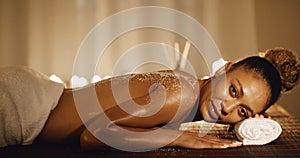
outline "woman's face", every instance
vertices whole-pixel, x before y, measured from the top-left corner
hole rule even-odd
[[[253,71],[248,71],[243,67],[239,67],[234,69],[227,73],[225,73],[229,68],[228,63],[228,67],[218,71],[215,77],[213,78],[202,87],[200,93],[200,100],[199,105],[200,114],[204,120],[211,122],[228,123],[235,123],[240,121],[246,118],[254,115],[263,111],[267,103],[269,96],[270,90],[263,78]]]

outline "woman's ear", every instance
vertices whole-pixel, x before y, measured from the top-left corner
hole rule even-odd
[[[224,66],[217,70],[214,75],[216,77],[221,75],[225,73],[231,68],[232,64],[232,62],[227,62]]]

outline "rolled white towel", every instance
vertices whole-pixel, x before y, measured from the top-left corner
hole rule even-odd
[[[280,124],[273,120],[265,118],[248,118],[250,119],[246,119],[235,125],[234,129],[239,140],[243,142],[243,145],[263,145],[271,142],[278,138],[282,131]]]

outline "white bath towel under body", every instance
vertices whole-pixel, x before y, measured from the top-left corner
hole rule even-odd
[[[239,140],[243,142],[243,145],[263,145],[269,143],[274,140],[278,138],[282,131],[280,124],[273,120],[265,118],[248,118],[250,119],[246,119],[241,122],[237,124],[236,124],[234,129]]]
[[[24,145],[31,144],[41,131],[43,128],[50,113],[56,106],[64,88],[63,84],[56,83],[48,79],[48,77],[27,67],[19,66],[10,67],[0,68],[0,147],[19,144]]]

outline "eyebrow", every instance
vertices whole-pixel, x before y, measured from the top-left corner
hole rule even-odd
[[[239,90],[241,91],[241,95],[243,95],[244,94],[243,87],[239,80],[237,79],[235,79],[237,82],[239,86]]]

